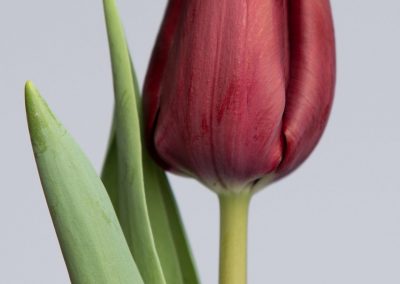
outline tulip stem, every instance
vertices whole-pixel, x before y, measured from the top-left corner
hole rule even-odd
[[[251,194],[247,192],[246,193],[234,194],[219,194],[220,208],[220,256],[219,279],[219,284],[245,284],[247,279],[247,234],[248,210]]]

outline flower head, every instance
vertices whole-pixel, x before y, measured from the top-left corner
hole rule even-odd
[[[270,181],[284,176],[299,166],[309,155],[316,145],[326,125],[333,99],[335,79],[335,55],[334,34],[330,4],[328,0],[186,0],[170,0],[148,71],[144,88],[144,105],[146,136],[149,148],[153,155],[163,167],[174,172],[195,177],[215,191],[251,189],[266,180]]]

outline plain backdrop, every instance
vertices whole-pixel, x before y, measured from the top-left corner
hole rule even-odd
[[[355,284],[400,284],[400,127],[400,33],[399,0],[337,0],[332,2],[336,28],[338,63],[338,78],[335,103],[329,124],[320,144],[304,165],[289,177],[271,186],[255,196],[251,206],[249,230],[249,284]],[[0,283],[25,284],[70,283],[39,181],[31,149],[24,110],[23,89],[25,80],[30,79],[35,82],[53,110],[77,140],[97,169],[101,168],[109,133],[113,101],[110,65],[101,1],[75,0],[64,1],[44,0],[1,1],[0,8]],[[216,196],[194,180],[170,176],[196,258],[202,282],[208,284],[217,283],[218,265],[218,205]],[[166,1],[162,0],[118,0],[139,80],[142,82]]]

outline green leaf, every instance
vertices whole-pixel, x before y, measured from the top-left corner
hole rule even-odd
[[[152,230],[157,251],[165,278],[167,283],[175,284],[186,283],[195,284],[199,282],[194,263],[176,202],[165,174],[152,160],[144,147],[142,147],[143,163],[143,173],[147,206]],[[125,84],[129,83],[133,84],[135,92],[137,113],[139,119],[140,127],[136,125],[131,124],[131,128],[139,132],[139,128],[142,128],[142,113],[137,81],[120,21],[118,19],[118,25],[120,29],[118,39],[114,38],[115,41],[110,41],[110,49],[115,51],[115,46],[119,46],[125,55],[121,56],[112,56],[114,81],[123,80],[115,76],[123,76]],[[111,138],[102,175],[103,180],[111,196],[117,196],[118,186],[118,162],[116,156],[118,145],[116,142],[117,138],[114,131],[111,131]],[[130,70],[126,67],[121,71],[120,63],[123,57],[127,60],[129,56],[130,66]],[[114,18],[117,22],[118,16],[115,10]],[[143,146],[143,133],[137,133],[142,139]],[[117,69],[125,74],[116,73]],[[114,127],[117,118],[114,115]]]
[[[92,284],[127,283],[143,283],[142,279],[130,252],[117,218],[104,186],[90,163],[73,139],[54,116],[31,82],[27,82],[25,94],[26,108],[30,134],[36,161],[45,195],[72,283]]]
[[[102,171],[101,176],[103,183],[106,188],[115,210],[118,214],[119,210],[118,203],[119,198],[118,195],[118,159],[117,142],[115,132],[115,128],[113,125],[111,132],[110,139],[107,152],[106,159],[105,159]],[[113,124],[114,126],[114,121]]]
[[[198,277],[196,269],[189,245],[173,193],[165,174],[147,155],[144,155],[145,182],[146,186],[146,195],[150,216],[152,226],[155,238],[156,244],[167,280],[167,283],[191,283],[195,284],[200,283]]]
[[[138,92],[134,83],[129,54],[124,33],[114,0],[103,0],[113,73],[115,100],[115,123],[118,159],[118,215],[129,246],[145,282],[158,284],[166,283],[155,244],[147,208],[144,184],[139,116],[137,112],[137,100]]]

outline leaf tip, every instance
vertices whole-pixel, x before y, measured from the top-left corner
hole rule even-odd
[[[28,117],[28,121],[36,115],[33,115],[40,107],[41,106],[43,101],[37,89],[32,81],[28,80],[25,84],[25,105]]]
[[[27,81],[25,85],[25,105],[28,123],[29,131],[30,135],[35,154],[41,152],[47,148],[47,141],[52,137],[59,136],[61,128],[60,130],[59,124],[45,101],[41,96],[38,90],[32,81]]]

